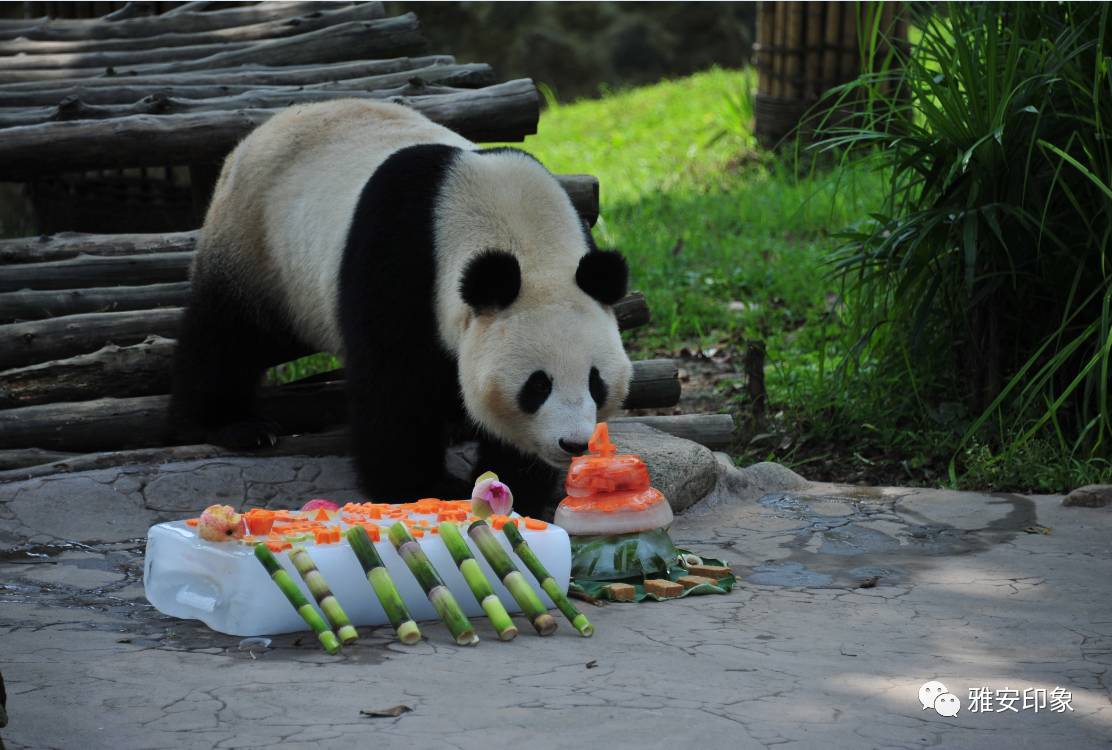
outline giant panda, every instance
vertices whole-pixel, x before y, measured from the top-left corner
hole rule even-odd
[[[457,493],[443,466],[450,425],[460,422],[474,426],[480,446],[475,471],[493,470],[513,488],[519,509],[536,513],[548,502],[560,471],[585,450],[594,425],[612,415],[626,398],[632,367],[622,345],[612,305],[625,294],[628,268],[620,253],[599,250],[557,180],[534,157],[512,148],[483,149],[405,106],[363,100],[341,100],[286,109],[252,132],[227,158],[215,188],[191,268],[192,291],[179,335],[170,415],[176,431],[237,449],[275,443],[278,427],[255,413],[255,396],[264,368],[317,350],[335,353],[345,366],[352,455],[363,491],[375,499],[400,500]]]

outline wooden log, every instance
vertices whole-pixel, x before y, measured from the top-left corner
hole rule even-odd
[[[381,3],[364,3],[334,10],[312,11],[296,16],[247,25],[191,33],[173,32],[151,36],[104,39],[89,38],[69,41],[54,41],[19,38],[0,42],[0,55],[14,55],[23,54],[31,56],[151,50],[167,50],[175,48],[228,43],[254,42],[290,36],[353,20],[375,20],[384,16],[384,10]],[[106,65],[119,65],[124,63],[107,61]],[[83,60],[79,65],[87,66],[93,63]]]
[[[26,22],[17,22],[0,26],[0,39],[23,37],[36,40],[75,41],[87,39],[122,39],[178,33],[192,33],[255,24],[338,7],[344,3],[284,2],[278,0],[208,12],[184,12],[179,14],[144,17],[106,23],[103,19],[30,19]]]
[[[4,476],[12,474],[12,470],[58,462],[83,455],[84,454],[58,451],[50,451],[34,448],[14,449],[0,451],[0,482],[6,481]],[[9,476],[9,480],[16,477],[23,478],[21,474],[15,473],[15,476]]]
[[[169,97],[196,100],[226,97],[265,91],[273,93],[309,90],[333,92],[333,98],[338,98],[337,92],[380,92],[380,96],[419,95],[418,85],[433,84],[446,87],[472,88],[493,85],[495,81],[493,70],[486,64],[463,64],[459,65],[435,65],[417,69],[364,77],[293,86],[207,84],[133,85],[128,78],[112,87],[87,87],[82,85],[61,89],[47,89],[35,92],[0,92],[0,119],[9,127],[58,120],[89,119],[85,105],[136,104],[148,97]],[[142,107],[128,114],[151,111]],[[111,116],[119,116],[125,112],[117,109]]]
[[[223,456],[263,457],[300,455],[309,456],[342,456],[348,454],[349,444],[347,430],[340,429],[325,432],[283,436],[276,446],[247,451],[234,451],[208,444],[166,446],[125,450],[116,450],[86,454],[19,448],[0,450],[0,465],[19,466],[23,468],[0,470],[0,483],[25,480],[60,473],[93,470],[129,465],[159,465],[171,462],[195,460]],[[689,428],[672,427],[673,423],[658,421],[652,426],[665,432],[670,430],[692,432]],[[702,418],[707,423],[723,424],[720,417],[727,415],[690,415]],[[49,463],[39,463],[38,459],[49,459],[53,456],[61,457]]]
[[[643,294],[635,291],[629,294],[614,305],[614,310],[620,330],[629,330],[646,325],[651,322],[651,312]]]
[[[164,309],[105,313],[92,313],[0,326],[0,371],[69,357],[98,350],[109,342],[124,345],[138,343],[153,335],[172,338],[176,335],[182,312],[181,307]]]
[[[0,483],[24,480],[53,474],[101,469],[129,465],[161,465],[169,462],[194,460],[222,456],[264,457],[281,456],[342,456],[347,452],[348,436],[344,429],[327,432],[284,436],[276,446],[249,451],[234,451],[218,446],[207,444],[182,445],[89,453],[74,453],[36,449],[18,449],[0,450],[0,465],[6,464],[12,468],[0,471]]]
[[[6,268],[0,276],[0,293],[24,289],[77,289],[91,287],[179,282],[186,277],[192,254],[188,252],[174,252],[127,256],[81,256],[72,259],[34,264],[14,265]]]
[[[256,43],[250,42],[230,42],[225,44],[215,44],[172,47],[164,49],[130,50],[111,52],[92,52],[45,54],[24,54],[0,57],[0,75],[8,71],[95,68],[109,68],[204,58],[217,53],[245,49]]]
[[[91,401],[36,405],[0,411],[0,449],[32,447],[81,451],[115,450],[163,445],[169,439],[166,418],[169,396],[156,395],[128,398],[104,398]],[[342,385],[326,384],[321,386],[285,386],[262,390],[259,407],[261,414],[276,421],[291,433],[315,431],[344,423],[346,397]]]
[[[64,100],[59,106],[16,110],[0,109],[0,128],[17,127],[69,120],[99,120],[140,115],[162,115],[185,114],[246,109],[278,109],[301,104],[307,104],[346,98],[398,101],[412,97],[443,96],[462,93],[466,94],[470,90],[439,86],[431,86],[418,81],[387,89],[367,91],[356,85],[347,90],[350,85],[344,82],[335,88],[326,89],[284,88],[251,88],[237,95],[198,99],[170,97],[160,93],[153,94],[128,104],[89,105],[77,98]]]
[[[0,264],[17,263],[32,263],[62,260],[84,254],[103,256],[115,256],[181,252],[193,251],[199,232],[195,230],[183,232],[140,234],[90,234],[67,232],[49,235],[0,240]]]
[[[110,344],[91,353],[0,371],[0,409],[65,401],[78,401],[106,397],[144,396],[169,393],[171,383],[172,361],[176,341],[153,335],[137,344],[126,346]],[[666,408],[678,403],[680,395],[677,365],[671,360],[636,361],[625,408]],[[342,369],[323,374],[323,378],[301,380],[298,384],[342,382],[344,373]]]
[[[169,73],[233,67],[240,65],[290,65],[321,64],[348,60],[382,58],[414,53],[424,48],[425,41],[419,30],[415,14],[408,13],[401,16],[371,21],[352,21],[291,37],[250,44],[242,49],[220,52],[198,59],[136,65],[114,70],[115,75]],[[71,67],[65,68],[10,70],[0,67],[0,82],[47,81],[68,78],[87,78],[101,75],[105,70],[100,67]]]
[[[171,388],[174,340],[158,336],[151,336],[132,346],[107,345],[94,352],[0,372],[0,409],[38,404],[88,400],[93,398],[141,396],[168,393]]]
[[[190,284],[184,280],[179,282],[133,286],[115,286],[81,289],[45,290],[28,290],[0,293],[0,324],[96,312],[113,312],[184,306],[188,300]]]
[[[40,103],[10,98],[17,93],[47,92],[79,86],[83,88],[111,88],[126,84],[139,86],[218,85],[266,86],[285,85],[297,86],[387,74],[441,65],[455,64],[454,58],[446,54],[415,57],[401,57],[384,60],[365,60],[317,65],[307,65],[276,67],[260,65],[240,66],[233,68],[170,74],[112,76],[55,80],[47,83],[31,82],[0,84],[0,103],[4,106],[20,106]]]
[[[50,450],[92,451],[146,448],[163,445],[167,439],[166,412],[169,402],[169,396],[158,395],[128,398],[107,398],[82,402],[36,405],[0,411],[0,449],[6,450],[32,447]],[[344,394],[342,386],[335,384],[309,386],[284,386],[265,390],[260,398],[260,413],[275,421],[290,433],[318,432],[344,423]],[[611,423],[643,423],[675,436],[693,440],[713,449],[728,447],[732,441],[733,421],[729,414],[701,414],[670,417],[625,417],[614,419]]]
[[[0,240],[0,264],[43,263],[75,258],[80,255],[112,257],[191,252],[199,235],[199,229],[181,232],[138,234],[93,234],[66,232],[48,235]],[[581,217],[593,224],[598,214],[598,179],[591,175],[556,175]],[[632,297],[619,302],[615,307],[619,318],[633,314],[648,314],[642,297],[632,302]],[[646,324],[650,320],[646,318],[629,327]],[[127,283],[135,279],[124,279],[110,283]],[[185,279],[184,273],[179,279],[169,279],[173,281]]]
[[[681,386],[678,376],[678,368],[674,360],[668,359],[633,361],[633,375],[628,393],[623,405],[623,409],[664,408],[674,406],[679,403],[681,395]]]
[[[733,417],[728,414],[692,414],[688,415],[625,417],[612,418],[609,424],[637,423],[644,424],[674,436],[690,440],[703,445],[713,450],[725,450],[732,446],[734,439],[734,426]]]
[[[278,110],[247,109],[175,115],[138,115],[107,120],[56,122],[6,129],[0,143],[0,180],[22,181],[45,174],[93,169],[134,167],[221,160],[247,134]],[[539,115],[539,98],[531,80],[523,79],[497,85],[443,96],[396,97],[392,99],[427,115],[431,119],[474,141],[521,140],[525,135],[534,133]]]

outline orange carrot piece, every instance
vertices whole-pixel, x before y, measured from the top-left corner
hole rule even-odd
[[[524,525],[526,529],[535,530],[543,530],[547,528],[548,524],[541,520],[528,517],[524,517]]]
[[[190,527],[195,527],[199,525],[199,518],[189,518],[185,520],[186,525]]]

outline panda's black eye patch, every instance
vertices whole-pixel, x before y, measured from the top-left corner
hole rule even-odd
[[[601,409],[605,402],[608,394],[608,387],[601,377],[597,368],[592,367],[590,371],[589,380],[589,392],[597,407]]]
[[[517,400],[522,411],[528,414],[535,414],[547,399],[552,390],[552,380],[545,372],[538,370],[531,374],[519,392]]]

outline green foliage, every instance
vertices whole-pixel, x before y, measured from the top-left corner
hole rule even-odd
[[[1055,445],[1055,455],[1080,458],[1108,453],[1112,427],[1109,368],[1112,322],[1112,143],[1112,78],[1105,46],[1110,30],[1108,5],[1068,3],[947,4],[944,11],[921,20],[919,42],[901,59],[902,79],[889,72],[869,74],[836,91],[818,148],[869,164],[890,181],[884,206],[844,235],[834,263],[849,287],[850,313],[861,339],[856,353],[870,352],[883,371],[917,374],[937,393],[953,395],[978,415],[965,429],[965,443],[978,439],[1030,459],[1029,441]],[[838,124],[833,115],[849,108],[859,114]],[[979,449],[962,457],[984,466]]]

